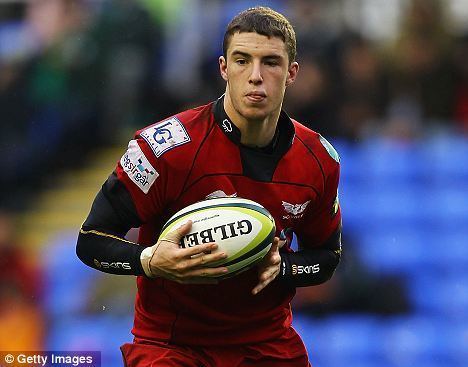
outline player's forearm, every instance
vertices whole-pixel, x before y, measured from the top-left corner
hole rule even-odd
[[[339,256],[331,250],[303,250],[293,253],[281,253],[281,265],[278,277],[281,282],[290,286],[299,287],[318,285],[323,283],[331,278],[340,260]]]
[[[128,193],[116,178],[115,174],[112,174],[103,186],[101,191],[97,194],[88,217],[82,227],[79,234],[76,249],[77,256],[87,265],[95,269],[112,274],[133,275],[144,275],[140,257],[144,247],[124,239],[125,235],[131,227],[139,226],[139,220]]]
[[[141,263],[140,257],[144,247],[107,233],[87,227],[81,229],[78,238],[76,250],[77,255],[82,262],[95,269],[108,273],[120,275],[145,275]]]
[[[326,243],[319,248],[308,248],[292,253],[280,253],[281,257],[280,273],[278,277],[281,282],[290,286],[299,287],[318,285],[323,283],[330,279],[333,275],[335,270],[339,263],[341,255],[341,229],[339,228],[330,238]]]

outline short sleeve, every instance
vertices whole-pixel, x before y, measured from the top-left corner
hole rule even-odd
[[[155,157],[151,149],[143,139],[139,138],[129,142],[127,150],[123,155],[117,165],[116,172],[118,180],[122,182],[130,193],[139,216],[144,223],[161,214],[163,210],[166,196],[166,172],[163,160]]]

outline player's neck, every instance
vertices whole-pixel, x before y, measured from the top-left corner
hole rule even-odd
[[[226,113],[232,121],[241,132],[241,144],[252,147],[257,147],[261,148],[267,146],[272,140],[275,135],[276,128],[281,110],[280,109],[262,119],[256,120],[250,120],[241,115],[234,107],[230,99],[225,96],[224,101],[224,108]]]

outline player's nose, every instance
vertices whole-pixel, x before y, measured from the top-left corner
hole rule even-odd
[[[259,84],[263,82],[262,72],[261,63],[259,62],[254,61],[252,64],[251,72],[249,78],[249,83],[256,84],[254,85]]]

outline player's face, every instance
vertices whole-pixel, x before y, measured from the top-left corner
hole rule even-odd
[[[227,82],[226,97],[236,113],[247,120],[258,120],[262,121],[273,115],[277,117],[282,105],[286,87],[293,82],[297,75],[298,67],[297,62],[289,63],[285,42],[281,38],[264,36],[254,32],[242,33],[236,33],[231,37],[226,54],[226,59],[222,55],[219,60],[221,75]]]

